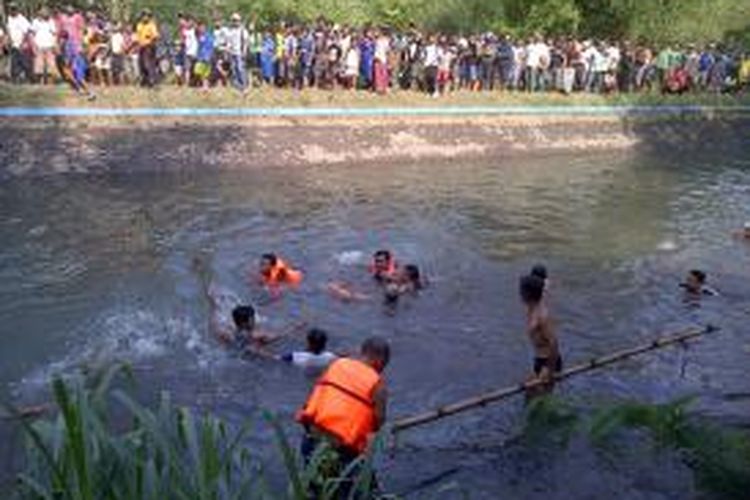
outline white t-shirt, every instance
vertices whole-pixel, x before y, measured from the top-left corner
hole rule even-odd
[[[112,53],[116,55],[120,55],[124,54],[124,48],[125,42],[124,35],[119,32],[114,32],[111,36],[110,41],[110,45]]]
[[[376,40],[374,58],[382,64],[386,64],[390,43],[389,39],[385,37],[381,37]]]
[[[17,14],[8,18],[8,34],[13,48],[20,49],[23,43],[25,35],[30,30],[31,26],[27,18],[21,14]]]
[[[358,49],[354,47],[350,47],[350,48],[346,54],[346,69],[345,71],[347,76],[357,76],[359,71],[360,57]]]
[[[184,30],[185,44],[185,55],[192,58],[197,58],[198,50],[198,42],[195,30],[194,28],[188,28]]]
[[[539,43],[532,43],[527,46],[527,53],[526,66],[532,68],[542,68],[542,60],[545,60],[548,64],[550,57],[550,50],[546,43],[541,42]]]
[[[297,351],[282,357],[283,360],[303,369],[305,375],[312,377],[320,375],[333,361],[337,359],[336,355],[328,351],[325,351],[319,354],[315,354],[307,351]]]
[[[615,46],[611,46],[607,49],[606,54],[608,61],[608,69],[611,71],[616,71],[619,65],[621,57],[621,53],[619,48]]]
[[[424,65],[427,67],[437,67],[439,63],[439,52],[437,44],[430,44],[425,47],[424,54]]]
[[[56,31],[57,31],[55,22],[51,19],[45,20],[41,18],[35,18],[31,26],[31,29],[34,33],[34,44],[40,49],[45,50],[54,49],[56,42]]]

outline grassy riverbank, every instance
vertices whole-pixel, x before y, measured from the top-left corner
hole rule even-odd
[[[685,105],[728,106],[750,105],[750,94],[732,95],[696,94],[681,96],[663,96],[659,94],[634,94],[600,95],[582,94],[564,95],[552,92],[531,94],[523,92],[477,92],[459,91],[437,98],[421,93],[409,91],[396,91],[382,96],[370,92],[337,90],[331,91],[312,89],[297,91],[286,89],[265,88],[253,89],[244,95],[230,88],[215,88],[205,92],[197,89],[181,88],[170,85],[151,90],[134,87],[96,88],[97,99],[91,102],[75,94],[66,86],[14,86],[0,83],[0,107],[46,107],[51,106],[70,107],[133,108],[164,108],[187,107],[191,108],[282,107],[412,107],[457,106],[528,106]]]

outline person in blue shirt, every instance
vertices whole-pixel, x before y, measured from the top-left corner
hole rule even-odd
[[[210,83],[210,77],[212,73],[212,66],[214,58],[215,42],[215,38],[213,32],[207,28],[204,22],[200,22],[197,28],[198,46],[197,61],[194,67],[194,74],[197,84],[206,90]]]
[[[375,44],[368,32],[360,41],[360,79],[362,87],[366,89],[372,88],[373,82],[374,55],[375,51]]]
[[[269,32],[265,32],[262,41],[260,58],[261,64],[261,72],[263,80],[267,83],[272,83],[275,79],[274,61],[276,48],[273,35]]]

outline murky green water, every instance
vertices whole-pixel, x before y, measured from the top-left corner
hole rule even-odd
[[[748,424],[748,400],[724,396],[746,392],[750,342],[747,335],[750,247],[728,236],[750,218],[750,161],[745,157],[688,161],[629,153],[501,159],[484,164],[386,165],[379,167],[334,166],[223,173],[93,175],[9,180],[0,186],[0,396],[31,403],[44,398],[43,386],[49,375],[87,362],[119,359],[133,362],[145,388],[170,390],[178,402],[213,410],[233,420],[255,415],[261,406],[289,417],[303,401],[309,383],[290,367],[263,361],[244,362],[222,349],[207,334],[207,308],[193,264],[196,257],[206,260],[216,283],[251,301],[262,295],[249,284],[248,274],[259,254],[274,250],[305,270],[307,279],[299,291],[258,309],[270,330],[302,320],[330,330],[334,348],[353,349],[369,334],[389,337],[395,353],[388,374],[392,394],[391,415],[404,415],[525,378],[532,357],[523,334],[523,314],[516,296],[517,278],[536,262],[544,262],[551,272],[551,303],[567,363],[627,346],[690,324],[712,322],[722,327],[720,336],[702,341],[687,350],[666,350],[566,384],[561,393],[576,401],[623,398],[660,401],[689,393],[700,395],[698,410],[731,422]],[[685,498],[691,482],[674,467],[637,459],[614,468],[598,462],[590,452],[571,452],[546,458],[501,447],[520,419],[520,400],[445,421],[404,436],[401,451],[383,464],[388,483],[397,490],[454,465],[462,468],[453,478],[481,498],[504,494],[522,498],[601,498],[616,489],[643,498]],[[395,314],[386,314],[378,302],[349,305],[335,302],[319,287],[330,279],[345,279],[363,291],[375,292],[359,258],[381,247],[392,247],[401,261],[422,266],[431,285],[418,299],[404,301]],[[688,269],[703,268],[722,296],[705,300],[700,308],[686,307],[677,285]],[[272,439],[261,433],[255,437],[262,450]],[[302,347],[302,339],[288,341],[281,349]],[[571,474],[582,478],[575,487],[569,484]],[[652,477],[654,467],[668,474]]]

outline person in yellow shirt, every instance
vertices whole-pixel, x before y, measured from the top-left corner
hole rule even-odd
[[[750,86],[750,53],[745,53],[745,54],[740,64],[739,73],[739,83],[741,88]]]
[[[159,33],[157,25],[150,10],[144,9],[136,26],[135,38],[139,49],[139,61],[141,72],[141,85],[145,87],[153,87],[156,83],[157,76],[156,73],[156,43],[159,37]]]

